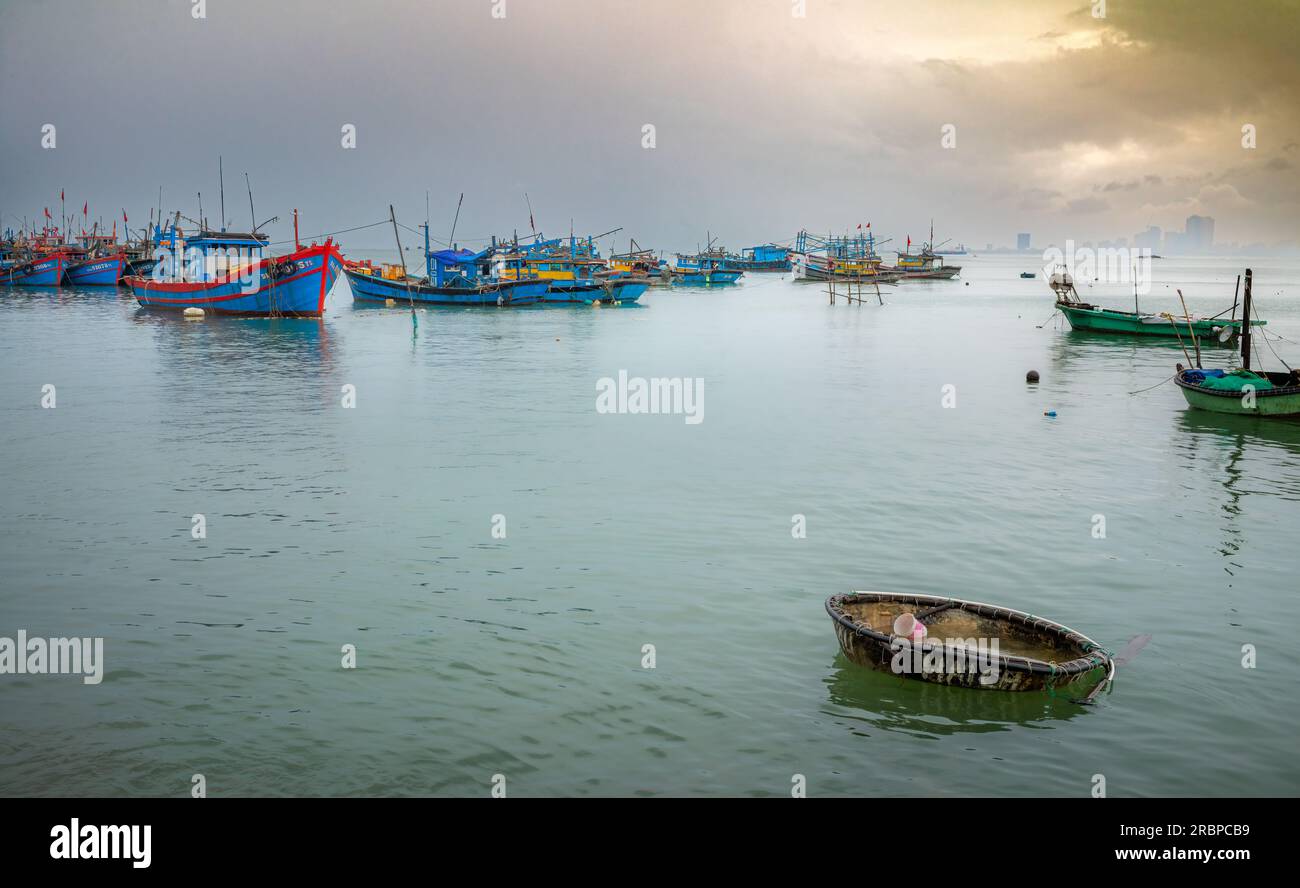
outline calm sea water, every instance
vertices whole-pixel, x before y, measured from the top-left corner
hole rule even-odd
[[[405,309],[357,308],[341,282],[322,321],[185,319],[142,313],[124,293],[100,291],[0,292],[0,441],[5,455],[0,513],[0,635],[104,636],[107,673],[98,687],[69,676],[0,676],[0,794],[185,796],[200,772],[211,795],[487,794],[493,774],[505,774],[509,795],[788,795],[793,774],[806,775],[809,796],[907,794],[1088,795],[1094,774],[1105,774],[1109,796],[1300,793],[1296,557],[1300,494],[1300,424],[1192,414],[1170,377],[1179,347],[1091,337],[1045,323],[1053,300],[1043,281],[1017,278],[1038,263],[1015,257],[964,257],[961,279],[888,288],[885,305],[830,306],[819,288],[760,274],[729,290],[650,291],[643,307],[420,311],[417,334]],[[840,656],[823,599],[856,588],[974,597],[1049,616],[1115,649],[1140,632],[1153,638],[1092,709],[1058,698],[934,687],[854,667]],[[596,381],[617,374],[703,378],[705,418],[597,414]],[[1230,304],[1237,262],[1159,261],[1147,308],[1176,311],[1179,285],[1194,309],[1214,313]],[[1283,358],[1300,362],[1300,266],[1258,261],[1256,299]],[[1080,288],[1106,305],[1130,304],[1126,286]],[[193,514],[207,516],[207,539],[191,539]],[[56,385],[57,408],[40,408],[42,385]],[[356,645],[358,669],[340,668],[345,644]],[[1256,645],[1258,668],[1242,668],[1242,645]],[[791,537],[793,515],[806,515],[807,539]],[[356,408],[341,408],[341,386],[356,386]],[[643,645],[655,645],[656,669],[642,669]],[[956,385],[956,408],[940,406],[945,384]],[[505,516],[506,539],[492,538],[493,515]],[[1093,515],[1105,516],[1106,538],[1093,538]]]

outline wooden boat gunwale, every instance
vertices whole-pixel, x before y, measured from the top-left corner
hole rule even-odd
[[[834,622],[856,635],[888,648],[894,637],[856,622],[841,609],[844,603],[898,601],[931,607],[949,604],[982,617],[1013,623],[1018,622],[1031,629],[1056,635],[1086,651],[1085,655],[1060,663],[1056,663],[1010,654],[998,654],[1000,667],[1010,672],[1021,672],[1068,681],[1111,663],[1111,657],[1097,642],[1062,624],[1006,607],[956,598],[914,593],[897,593],[866,591],[833,594],[826,599],[825,607]],[[944,645],[924,641],[919,647],[925,654]]]

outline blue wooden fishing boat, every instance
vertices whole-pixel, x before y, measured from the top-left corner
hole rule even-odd
[[[58,287],[64,279],[67,263],[67,257],[61,253],[53,253],[25,261],[19,261],[3,271],[2,282],[9,286],[34,287]]]
[[[711,248],[693,255],[677,253],[675,264],[670,267],[673,278],[673,283],[688,286],[702,286],[731,285],[736,283],[745,272],[726,267],[727,256],[724,250]]]
[[[72,254],[59,229],[46,227],[39,234],[34,232],[16,238],[10,246],[6,265],[0,269],[0,283],[10,286],[33,287],[53,287],[62,284]]]
[[[745,248],[740,256],[729,256],[723,264],[724,270],[777,273],[791,271],[790,248],[772,244]]]
[[[121,281],[127,266],[125,250],[116,242],[116,223],[114,223],[113,232],[109,234],[97,234],[98,225],[89,233],[82,232],[77,247],[70,252],[65,281],[68,286],[117,286]]]
[[[510,244],[509,248],[501,246],[499,262],[503,278],[521,280],[545,280],[550,284],[543,301],[555,304],[634,303],[648,290],[651,282],[648,276],[612,267],[601,257],[592,237],[560,239],[545,240],[538,234],[538,241],[530,245]]]
[[[119,252],[115,254],[92,256],[80,259],[69,264],[66,270],[67,284],[71,286],[116,286],[121,282],[127,266],[125,253]]]
[[[326,296],[342,269],[343,257],[332,239],[305,247],[298,246],[286,256],[263,256],[270,238],[255,231],[251,233],[215,232],[201,229],[194,237],[185,238],[179,226],[179,214],[169,230],[169,239],[150,276],[131,276],[126,282],[142,307],[178,310],[194,308],[221,314],[272,317],[319,317],[323,312]]]
[[[384,266],[377,271],[370,264],[351,263],[344,269],[355,300],[406,306],[412,304],[443,306],[517,306],[535,304],[542,300],[549,286],[548,281],[531,279],[509,280],[493,274],[494,247],[478,253],[462,249],[430,250],[426,228],[425,254],[427,277],[417,279],[407,275],[400,266]]]

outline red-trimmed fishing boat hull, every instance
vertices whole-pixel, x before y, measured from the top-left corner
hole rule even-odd
[[[300,249],[285,256],[264,259],[229,277],[203,282],[158,281],[151,277],[133,276],[125,280],[142,307],[173,310],[193,308],[220,314],[271,317],[318,317],[323,313],[326,296],[343,268],[343,257],[336,244],[329,240],[322,244]]]

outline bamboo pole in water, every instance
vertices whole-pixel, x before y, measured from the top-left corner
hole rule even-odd
[[[1193,343],[1196,355],[1196,365],[1198,369],[1202,369],[1201,358],[1198,339],[1195,334],[1189,312],[1186,305],[1181,289],[1176,290],[1180,298],[1180,301],[1184,309],[1185,317],[1189,331],[1189,336]]]

